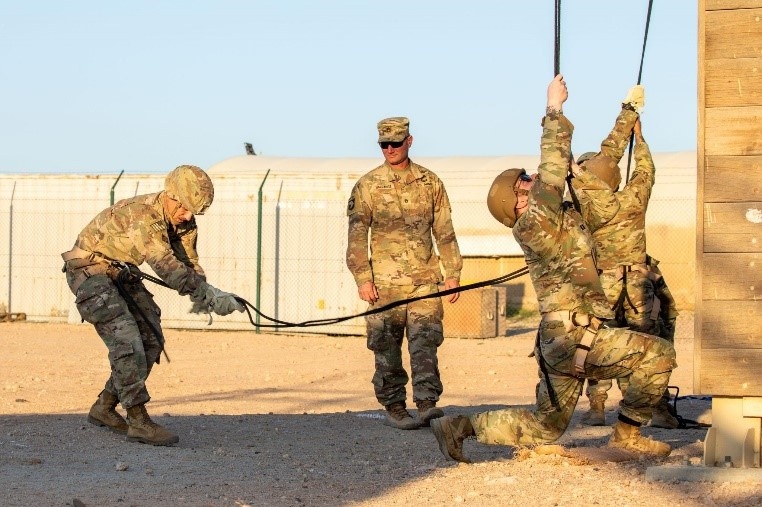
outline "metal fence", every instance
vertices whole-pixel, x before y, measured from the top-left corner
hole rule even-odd
[[[346,201],[354,181],[350,179],[328,191],[304,193],[304,184],[273,180],[261,197],[256,193],[262,181],[261,176],[248,180],[238,177],[215,177],[215,203],[208,214],[197,218],[199,225],[199,254],[210,283],[246,298],[266,315],[284,321],[297,322],[358,314],[367,307],[357,296],[356,286],[343,260],[346,247]],[[0,317],[11,318],[23,312],[28,320],[79,322],[79,316],[61,270],[60,253],[70,248],[79,232],[96,213],[108,206],[116,175],[92,177],[80,175],[2,175],[0,183]],[[662,261],[661,267],[681,309],[693,307],[695,266],[695,199],[667,196],[651,202],[648,232],[649,252]],[[445,331],[448,336],[480,338],[505,334],[508,323],[519,312],[536,310],[536,300],[528,275],[509,283],[464,293],[454,306],[445,302]],[[462,199],[448,186],[453,208],[453,221],[466,259],[461,284],[493,279],[524,266],[522,255],[493,255],[493,243],[509,240],[510,232],[496,228],[483,200]],[[183,328],[206,328],[207,317],[187,313],[191,302],[173,291],[147,283],[162,309],[164,326]],[[163,187],[163,175],[124,176],[115,192],[116,199],[157,191]],[[271,331],[269,319],[259,318],[257,329],[243,313],[224,317],[215,317],[213,328]],[[304,328],[286,328],[284,332],[309,332],[364,335],[364,327],[361,317],[335,325]],[[140,268],[152,275],[151,269],[144,265]]]

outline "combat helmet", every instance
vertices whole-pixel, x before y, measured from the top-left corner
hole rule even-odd
[[[580,156],[577,162],[581,167],[595,175],[609,186],[612,190],[616,191],[621,183],[621,171],[616,160],[611,157],[591,152],[587,152]]]
[[[202,215],[212,203],[214,196],[214,190],[212,182],[210,178],[203,170],[196,166],[188,165],[181,165],[170,172],[165,179],[165,190],[168,196],[176,200],[186,209],[195,215]]]
[[[490,212],[495,219],[507,227],[512,228],[517,220],[516,211],[517,197],[514,187],[516,182],[521,175],[526,173],[525,169],[513,168],[504,171],[495,178],[490,188],[487,199],[487,205]]]

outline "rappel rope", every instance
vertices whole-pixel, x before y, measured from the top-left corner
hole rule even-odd
[[[513,272],[493,279],[465,285],[430,294],[396,301],[377,308],[372,308],[362,313],[346,316],[322,319],[317,319],[294,323],[280,320],[266,315],[248,301],[240,296],[235,296],[236,300],[244,306],[250,322],[253,326],[278,329],[296,327],[303,328],[335,324],[356,318],[383,312],[398,306],[425,299],[445,296],[465,291],[497,284],[512,280],[528,273],[528,268],[525,266]],[[119,263],[120,277],[125,278],[129,276],[147,280],[167,288],[172,288],[161,279],[143,272],[134,265],[126,265]],[[260,316],[275,324],[256,324],[253,318],[250,309]],[[211,324],[211,313],[209,323]]]
[[[652,10],[653,0],[649,0],[646,20],[644,37],[643,41],[640,64],[637,81],[637,85],[641,84],[645,52]],[[630,173],[631,161],[634,144],[634,132],[631,134],[628,151],[627,169],[626,172],[625,184],[630,180]]]

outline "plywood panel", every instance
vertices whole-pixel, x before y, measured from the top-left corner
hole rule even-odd
[[[703,305],[703,318],[700,341],[696,344],[703,349],[762,349],[762,301],[705,301]]]
[[[752,9],[723,10],[707,12],[705,18],[705,60],[715,59],[754,58],[762,57],[762,8],[750,8]]]
[[[762,0],[705,0],[705,10],[721,10],[747,8],[762,8]]]
[[[701,294],[704,301],[719,300],[731,301],[752,300],[762,300],[762,254],[748,253],[729,254],[719,253],[705,253],[700,261],[703,266],[702,290]]]
[[[704,205],[704,253],[725,252],[732,253],[739,252],[762,253],[762,202],[747,202],[745,203],[708,203]]]
[[[700,393],[712,395],[743,396],[762,396],[762,377],[759,373],[760,365],[762,365],[762,350],[756,349],[737,349],[733,350],[715,349],[703,349],[702,354],[702,365],[698,374],[700,381]]]
[[[762,106],[751,106],[747,107],[737,107],[705,108],[705,135],[704,148],[706,156],[721,155],[762,155]]]
[[[707,158],[705,163],[703,195],[703,202],[729,202],[762,201],[762,156],[713,156]]]
[[[740,58],[738,59],[730,59],[708,60],[705,64],[705,99],[707,107],[716,107],[762,105],[762,58]]]

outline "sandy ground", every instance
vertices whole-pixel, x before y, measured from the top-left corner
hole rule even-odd
[[[435,505],[608,506],[749,506],[762,504],[762,484],[746,482],[647,481],[646,469],[700,463],[705,429],[662,430],[646,427],[643,432],[673,444],[673,454],[666,459],[587,463],[559,456],[545,456],[467,440],[466,452],[476,463],[460,464],[444,459],[429,428],[403,432],[385,426],[370,383],[373,360],[361,337],[166,330],[169,361],[156,366],[148,384],[153,399],[148,406],[155,420],[180,434],[180,443],[172,448],[137,444],[87,423],[86,414],[105,381],[108,369],[105,347],[90,326],[17,322],[0,324],[0,506],[168,506]],[[485,340],[447,339],[440,350],[440,364],[445,390],[440,404],[449,415],[510,405],[532,405],[538,367],[527,355],[531,351],[536,321],[529,319],[516,322],[508,336]],[[710,401],[692,395],[693,323],[691,314],[680,316],[677,347],[679,365],[670,383],[681,387],[678,409],[684,417],[710,423]],[[568,447],[601,445],[607,440],[611,427],[590,428],[577,424],[588,403],[583,396],[570,427],[560,442]],[[607,422],[614,423],[618,390],[612,389]]]

